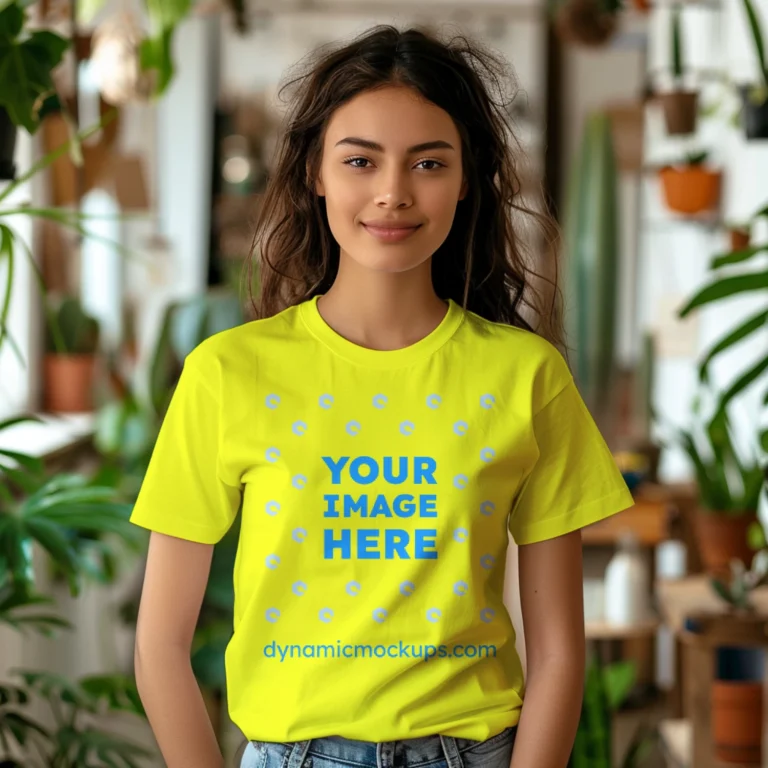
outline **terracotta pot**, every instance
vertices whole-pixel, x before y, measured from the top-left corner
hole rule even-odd
[[[94,409],[93,398],[93,390],[96,356],[91,354],[57,354],[49,353],[45,356],[44,365],[45,387],[44,407],[47,412],[89,412]]]
[[[748,544],[747,533],[749,526],[758,519],[755,512],[747,512],[735,516],[698,509],[695,519],[695,532],[699,550],[705,570],[711,574],[726,575],[730,573],[729,563],[732,558],[738,558],[747,565],[751,563],[754,553]]]
[[[736,251],[749,247],[751,240],[751,234],[749,230],[730,229],[729,231],[731,251]]]
[[[605,10],[599,0],[566,0],[560,6],[555,19],[555,27],[559,35],[564,41],[592,47],[599,47],[605,45],[615,33],[618,25],[618,13]]]
[[[659,172],[665,203],[673,211],[690,215],[711,210],[717,207],[720,199],[721,177],[721,172],[709,170],[699,165],[688,166],[665,166]]]
[[[715,753],[718,760],[729,763],[762,765],[762,751],[761,747],[763,706],[763,684],[759,682],[730,681],[714,680],[711,688],[712,704],[712,729]]]
[[[647,0],[633,0],[633,4],[636,10],[642,13],[648,13],[651,8],[651,3]]]
[[[698,103],[698,91],[674,91],[673,92],[661,93],[656,96],[663,110],[668,135],[687,135],[695,132],[697,123]]]

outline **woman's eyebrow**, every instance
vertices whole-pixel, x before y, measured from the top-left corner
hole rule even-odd
[[[347,137],[337,142],[335,146],[346,144],[361,147],[373,151],[383,152],[385,147],[375,142],[357,137]],[[447,149],[454,150],[454,147],[448,142],[441,140],[436,140],[415,145],[407,149],[408,154],[434,149]]]

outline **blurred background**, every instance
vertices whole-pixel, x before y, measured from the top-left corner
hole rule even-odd
[[[262,0],[0,0],[0,766],[163,766],[132,681],[133,637],[148,534],[126,522],[185,355],[208,335],[249,320],[249,288],[257,293],[259,274],[242,275],[283,112],[276,89],[289,68],[314,47],[356,35],[375,23],[422,24],[439,31],[466,31],[508,58],[519,81],[508,111],[521,144],[522,192],[535,207],[550,206],[562,228],[562,269],[572,366],[580,388],[635,496],[635,507],[583,531],[589,666],[573,767],[767,765],[764,646],[768,643],[768,556],[763,530],[768,440],[768,86],[768,0]],[[229,765],[243,737],[227,716],[223,655],[232,627],[232,574],[238,523],[216,547],[211,575],[194,642],[192,663]],[[515,544],[510,542],[506,599],[525,655],[517,586]]]

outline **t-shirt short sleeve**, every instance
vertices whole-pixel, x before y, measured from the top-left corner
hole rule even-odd
[[[566,534],[631,507],[634,501],[613,457],[579,392],[573,379],[569,377],[562,389],[533,416],[533,431],[539,454],[538,458],[517,493],[510,513],[509,530],[518,545],[529,544]]]
[[[221,443],[221,422],[220,373],[217,363],[208,361],[202,367],[194,350],[187,358],[164,418],[130,520],[137,525],[157,532],[192,541],[209,544],[217,543],[230,527],[239,509],[241,493],[237,478],[222,478]]]

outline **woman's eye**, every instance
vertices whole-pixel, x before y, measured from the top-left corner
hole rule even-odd
[[[366,158],[360,157],[354,157],[348,159],[343,162],[349,165],[354,168],[363,168],[366,166],[354,164],[359,162],[364,163],[370,162]]]
[[[430,160],[424,160],[419,162],[418,165],[420,165],[424,163],[429,163],[433,164],[433,168],[426,168],[423,170],[433,170],[437,168],[438,167],[444,167],[442,163],[438,162],[439,161],[428,159]]]

